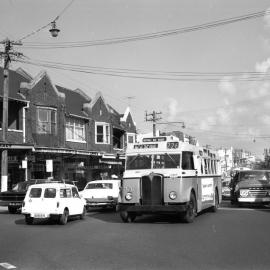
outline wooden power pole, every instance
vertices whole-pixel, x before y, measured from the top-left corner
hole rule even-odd
[[[18,56],[22,54],[15,52],[11,51],[13,45],[21,45],[21,43],[17,42],[13,42],[8,39],[5,40],[0,42],[0,44],[4,44],[4,52],[0,52],[0,56],[4,59],[4,65],[3,76],[4,74],[3,83],[3,104],[2,127],[2,138],[3,148],[1,158],[1,191],[5,191],[7,190],[8,180],[8,153],[7,146],[8,140],[7,142],[8,120],[8,109],[9,87],[9,64],[11,61],[11,56]]]

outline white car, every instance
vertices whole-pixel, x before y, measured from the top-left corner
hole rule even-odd
[[[37,184],[30,186],[26,194],[23,204],[22,208],[22,212],[25,216],[25,220],[27,224],[32,224],[35,218],[40,219],[44,219],[48,218],[56,220],[61,224],[64,225],[67,223],[69,216],[79,216],[82,220],[84,217],[86,212],[85,201],[79,194],[76,186],[70,184],[60,183],[47,183],[45,184]]]
[[[119,194],[121,181],[119,180],[97,180],[89,182],[88,182],[83,191],[80,192],[80,194],[86,201],[87,209],[98,206],[105,207],[109,206],[115,208],[118,202],[118,198]]]

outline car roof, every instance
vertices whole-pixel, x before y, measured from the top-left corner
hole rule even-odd
[[[121,180],[119,179],[107,179],[105,180],[96,180],[88,182],[87,184],[92,183],[115,183]]]
[[[31,188],[37,187],[38,188],[45,188],[50,187],[59,188],[57,187],[62,188],[66,188],[77,187],[74,185],[62,183],[40,183],[42,184],[37,184],[31,185]]]

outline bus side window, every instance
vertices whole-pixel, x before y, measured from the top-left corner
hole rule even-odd
[[[204,159],[204,163],[205,167],[204,165],[205,170],[205,174],[208,174],[207,163],[207,161],[205,157]]]
[[[194,170],[194,166],[193,153],[191,152],[183,151],[182,154],[182,169],[187,170]]]

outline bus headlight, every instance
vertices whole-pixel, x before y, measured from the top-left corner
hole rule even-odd
[[[125,196],[125,198],[128,202],[129,201],[133,198],[133,196],[131,192],[127,192]]]
[[[169,198],[172,200],[175,200],[177,197],[177,193],[175,191],[171,191],[169,194]]]

